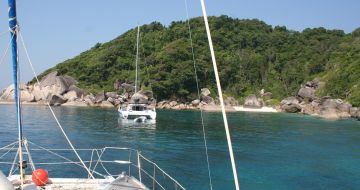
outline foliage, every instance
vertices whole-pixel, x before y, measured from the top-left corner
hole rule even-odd
[[[280,101],[276,99],[268,99],[270,100],[266,100],[265,103],[267,106],[275,106],[280,104]]]
[[[231,18],[227,16],[209,17],[218,64],[220,76],[225,93],[240,99],[250,94],[257,94],[261,88],[273,93],[273,98],[279,100],[285,97],[295,95],[301,85],[317,76],[327,83],[322,87],[320,94],[347,99],[353,104],[360,105],[360,28],[347,35],[342,30],[329,30],[322,28],[306,29],[302,32],[292,31],[282,26],[273,27],[259,20],[243,20]],[[175,99],[183,101],[194,100],[197,94],[191,48],[186,21],[173,22],[167,27],[157,22],[141,26],[140,84],[142,88],[153,89],[156,99]],[[89,50],[50,69],[46,73],[56,69],[62,74],[66,74],[72,76],[78,80],[81,87],[93,92],[103,90],[112,91],[114,81],[118,80],[133,83],[135,76],[134,69],[136,34],[136,29],[132,29],[115,39],[103,44],[97,43]],[[195,53],[197,74],[200,82],[200,87],[208,87],[212,92],[216,92],[213,70],[204,25],[201,18],[195,18],[190,20]]]

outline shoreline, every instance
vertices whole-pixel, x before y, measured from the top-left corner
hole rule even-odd
[[[272,107],[269,107],[265,106],[261,108],[248,108],[241,106],[225,106],[225,111],[228,113],[242,112],[255,113],[287,113],[278,110]],[[172,109],[157,108],[155,109],[164,110],[172,110],[185,111],[189,111],[193,110],[196,111],[200,111],[200,109],[205,112],[221,112],[221,108],[220,105],[205,105],[201,107],[181,109]],[[104,106],[92,106],[86,105],[88,106],[73,104],[69,104],[71,105],[67,105],[55,106],[56,107],[70,107],[76,108],[80,107],[85,108],[91,108],[110,109],[117,109],[116,105],[112,107]],[[327,117],[322,117],[316,114],[312,115],[304,114],[303,113],[299,115],[307,115],[312,117],[326,120],[330,121],[348,119],[353,119],[355,118],[353,117],[343,117],[339,118]],[[25,105],[46,106],[48,106],[43,102],[23,102],[20,104]],[[14,105],[15,103],[16,102],[10,101],[0,101],[0,105]],[[360,120],[360,119],[356,118],[355,119]]]
[[[253,108],[245,108],[242,106],[225,106],[225,111],[228,112],[250,112],[275,113],[280,112],[275,109],[271,107]],[[200,108],[199,107],[192,109],[168,109],[171,110],[200,110],[208,112],[221,112],[221,106],[219,105],[205,105]],[[92,106],[85,106],[82,104],[71,104],[69,105],[60,105],[63,107],[93,107],[108,108],[110,107]],[[33,105],[46,106],[46,103],[42,102],[23,102],[20,104],[25,105]],[[16,103],[12,101],[0,101],[0,105],[12,105]],[[160,108],[155,108],[158,109],[162,109]],[[114,108],[116,108],[115,105]]]

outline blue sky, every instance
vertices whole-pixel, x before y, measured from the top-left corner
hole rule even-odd
[[[33,63],[37,72],[40,73],[45,70],[88,49],[98,42],[106,42],[118,36],[136,25],[159,21],[166,25],[172,21],[186,19],[184,0],[79,0],[18,0],[18,18],[21,26],[21,30]],[[322,26],[329,29],[341,29],[348,33],[360,26],[360,0],[344,0],[340,1],[330,0],[235,0],[206,0],[209,15],[218,15],[225,14],[237,18],[256,18],[274,26],[281,25],[291,29],[300,31],[304,29]],[[4,63],[0,65],[0,88],[4,88],[11,83],[11,64],[8,56]],[[0,33],[4,32],[8,29],[7,16],[7,0],[1,0],[0,5]],[[26,82],[33,76],[25,59],[24,52],[20,49],[20,57],[22,72],[22,82]],[[188,0],[190,17],[201,16],[201,10],[199,0]],[[0,51],[2,56],[9,40],[9,35],[0,35]]]

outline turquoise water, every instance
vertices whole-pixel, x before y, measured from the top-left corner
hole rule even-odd
[[[230,113],[229,118],[241,189],[348,189],[360,189],[360,122],[354,120],[326,121],[310,117],[290,114],[258,113]],[[209,189],[205,154],[202,136],[199,113],[194,111],[172,111],[158,110],[158,117],[155,129],[132,128],[118,122],[118,116],[116,111],[112,109],[78,108],[70,108],[56,107],[55,111],[74,144],[78,148],[113,146],[129,147],[141,150],[143,154],[152,160],[174,177],[189,190],[202,190]],[[214,189],[223,190],[234,189],[232,175],[225,134],[220,113],[205,113],[204,116],[209,149],[210,163]],[[46,107],[38,106],[24,106],[24,132],[31,141],[44,146],[58,148],[67,145],[65,141]],[[0,105],[0,145],[4,146],[16,140],[17,134],[14,122],[14,110],[12,105]],[[69,176],[77,175],[73,172],[60,172],[50,173],[50,176],[62,175]]]

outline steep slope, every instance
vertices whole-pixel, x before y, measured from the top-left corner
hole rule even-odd
[[[299,86],[307,81],[317,77],[327,83],[317,92],[321,95],[326,95],[346,99],[356,106],[360,106],[360,56],[360,28],[349,35],[340,30],[328,30],[323,28],[307,29],[301,32],[288,30],[284,27],[278,26],[273,27],[259,20],[242,20],[220,15],[220,17],[210,17],[209,21],[212,30],[222,83],[225,93],[240,99],[252,93],[258,93],[260,89],[272,92],[274,99],[279,99],[296,94]],[[195,99],[196,89],[190,42],[186,22],[178,21],[166,27],[157,22],[141,26],[140,80],[143,89],[153,89],[156,99],[176,99],[185,101]],[[50,71],[57,70],[61,73],[74,77],[79,81],[79,86],[92,92],[96,92],[102,89],[109,91],[113,90],[113,83],[117,80],[131,83],[134,79],[134,64],[136,36],[136,30],[132,29],[112,41],[102,44],[97,44],[92,48],[71,59],[59,64],[40,75],[42,76]],[[207,87],[214,92],[215,86],[211,62],[204,25],[201,18],[195,18],[190,21],[193,34],[196,61],[201,87]]]

